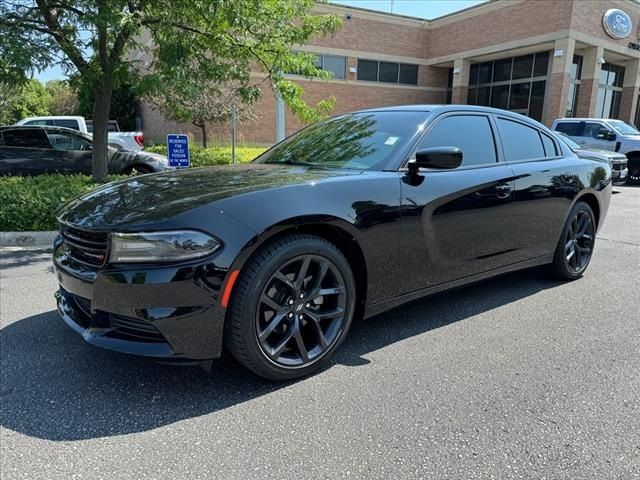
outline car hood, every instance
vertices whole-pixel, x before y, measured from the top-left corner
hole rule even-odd
[[[237,165],[179,170],[139,176],[105,185],[73,200],[61,208],[56,215],[60,222],[90,229],[113,229],[130,230],[144,226],[160,226],[164,222],[203,206],[235,196],[246,195],[256,191],[306,184],[340,176],[357,175],[358,171],[311,169],[305,167],[258,164]]]
[[[625,159],[626,157],[619,153],[613,152],[608,150],[592,149],[581,149],[576,151],[576,153],[579,157],[598,160],[603,160],[608,159],[612,160],[621,159]]]

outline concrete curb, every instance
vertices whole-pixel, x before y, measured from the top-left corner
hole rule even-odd
[[[54,239],[58,233],[57,231],[39,231],[35,232],[0,232],[0,247],[21,247],[24,249],[48,249],[52,248]]]

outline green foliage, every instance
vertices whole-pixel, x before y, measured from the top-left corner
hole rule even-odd
[[[79,195],[99,186],[91,177],[79,174],[75,175],[50,174],[30,177],[14,176],[0,176],[0,231],[45,231],[58,229],[54,213],[60,206]],[[114,180],[124,177],[112,176],[108,180]]]
[[[32,79],[22,85],[12,87],[8,85],[0,87],[0,95],[3,99],[1,102],[3,107],[0,116],[1,124],[12,124],[23,118],[31,116],[40,116],[49,114],[49,107],[51,99],[51,95],[42,83],[36,79]],[[2,93],[3,89],[7,93]]]
[[[49,95],[49,106],[48,104],[49,115],[61,116],[62,115],[78,115],[79,106],[77,94],[66,80],[52,80],[45,83],[45,88]]]
[[[191,167],[196,167],[222,165],[230,164],[232,160],[232,153],[230,147],[212,147],[206,148],[196,145],[189,145]],[[249,162],[265,151],[265,148],[257,148],[243,147],[241,148],[236,148],[236,161],[239,163],[245,163]],[[167,149],[165,145],[157,145],[144,150],[167,155]]]

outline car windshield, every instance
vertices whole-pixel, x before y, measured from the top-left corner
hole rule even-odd
[[[583,149],[583,147],[572,139],[569,136],[562,132],[556,132],[562,141],[573,151]]]
[[[363,170],[374,170],[383,167],[393,154],[401,150],[418,131],[427,116],[427,112],[407,111],[389,111],[385,112],[366,112],[346,114],[317,123],[302,130],[272,148],[256,159],[254,163],[299,165],[324,168],[341,168]]]
[[[607,122],[619,135],[640,135],[640,131],[633,126],[623,121],[619,120],[610,120]]]

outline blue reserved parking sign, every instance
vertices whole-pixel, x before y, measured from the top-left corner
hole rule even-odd
[[[190,163],[188,136],[183,134],[167,134],[167,154],[169,166],[178,168],[183,167],[189,167]]]

